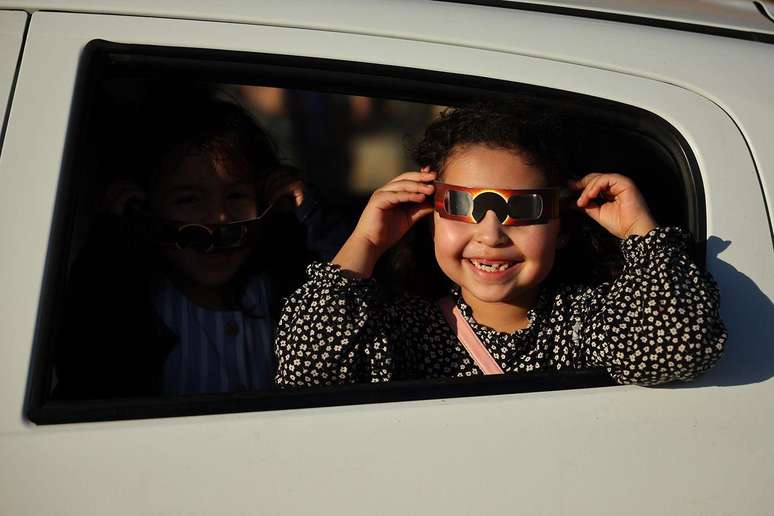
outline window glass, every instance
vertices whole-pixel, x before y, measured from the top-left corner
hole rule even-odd
[[[32,418],[40,423],[210,413],[606,385],[610,378],[598,371],[541,372],[497,378],[439,379],[375,385],[334,386],[298,391],[276,388],[274,342],[282,301],[303,283],[306,266],[330,260],[350,233],[372,192],[402,172],[418,170],[409,153],[429,124],[447,108],[486,98],[516,98],[565,113],[573,136],[567,140],[573,169],[580,171],[615,171],[635,178],[659,221],[691,228],[700,242],[702,216],[690,152],[679,135],[661,120],[638,109],[573,94],[475,78],[352,63],[181,49],[148,48],[97,42],[88,48],[76,96],[51,251],[55,257],[43,310],[51,319],[33,373]],[[448,284],[432,284],[435,272],[414,268],[407,276],[394,264],[406,259],[399,250],[386,254],[373,274],[394,299],[413,289],[442,295]],[[615,263],[616,243],[602,239],[601,248]],[[415,231],[425,250],[432,240]]]

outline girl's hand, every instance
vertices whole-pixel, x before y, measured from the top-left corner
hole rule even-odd
[[[582,192],[577,202],[577,206],[593,219],[615,236],[621,239],[625,239],[633,234],[643,236],[657,226],[642,195],[634,183],[627,177],[617,174],[609,174],[593,173],[587,175],[578,181],[570,181],[570,187]]]
[[[289,210],[300,207],[304,200],[305,186],[303,181],[300,176],[300,172],[293,167],[283,165],[279,167],[267,177],[265,188],[265,197],[270,204],[280,203],[281,205],[286,199],[288,204],[293,204],[285,208]]]
[[[400,240],[411,227],[421,218],[432,212],[432,206],[428,198],[434,191],[434,185],[427,183],[435,179],[435,174],[424,170],[420,172],[409,172],[402,174],[374,192],[362,214],[352,236],[367,240],[372,247],[381,254]]]
[[[434,191],[434,186],[428,183],[436,178],[436,174],[425,167],[419,172],[409,172],[402,174],[374,192],[362,214],[354,231],[332,262],[340,266],[346,271],[362,277],[369,277],[377,260],[388,249],[400,240],[416,222],[433,211],[431,197]]]

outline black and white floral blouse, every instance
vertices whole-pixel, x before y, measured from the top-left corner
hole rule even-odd
[[[594,288],[569,286],[551,290],[544,288],[535,307],[529,311],[529,327],[511,333],[499,332],[477,323],[471,310],[455,290],[456,305],[505,373],[595,367],[604,367],[616,382],[652,385],[675,380],[689,380],[712,367],[722,353],[727,334],[718,314],[718,292],[714,281],[685,255],[686,233],[674,227],[656,228],[645,236],[632,236],[621,243],[625,266],[619,279]],[[384,302],[374,279],[347,279],[336,265],[316,263],[308,267],[309,280],[288,299],[282,311],[275,348],[278,361],[277,383],[282,386],[302,386],[477,375],[481,373],[446,321],[435,300],[408,297],[392,303]]]

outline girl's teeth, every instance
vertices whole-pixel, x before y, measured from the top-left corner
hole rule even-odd
[[[511,263],[507,262],[495,264],[487,264],[480,262],[477,260],[470,260],[473,265],[477,268],[484,271],[489,272],[495,272],[504,270],[510,267]]]

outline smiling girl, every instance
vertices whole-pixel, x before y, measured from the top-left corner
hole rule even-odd
[[[550,117],[524,106],[481,104],[446,112],[429,127],[415,154],[422,170],[402,174],[374,193],[352,235],[331,262],[310,265],[308,281],[288,300],[281,317],[276,350],[279,364],[277,380],[281,385],[312,385],[602,367],[619,383],[657,384],[678,379],[689,380],[711,367],[721,355],[726,334],[718,315],[718,294],[713,281],[686,256],[686,233],[674,227],[658,227],[636,185],[628,178],[615,174],[589,174],[577,181],[569,181],[559,142],[553,141]],[[564,285],[549,281],[558,249],[564,248],[567,238],[560,221],[562,186],[579,192],[575,207],[619,239],[625,267],[615,280],[595,286]],[[413,296],[389,301],[372,276],[376,261],[423,217],[432,217],[432,234],[436,263],[454,285],[449,297],[439,300]]]

